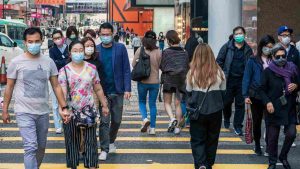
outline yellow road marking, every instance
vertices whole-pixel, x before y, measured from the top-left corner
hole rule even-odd
[[[191,149],[117,149],[117,154],[190,154],[192,153]],[[254,151],[252,150],[232,149],[218,149],[216,154],[254,154]],[[0,149],[0,154],[23,154],[25,150],[21,149]],[[65,149],[46,149],[46,153],[59,154],[65,154]],[[100,152],[101,150],[99,149],[98,151]]]
[[[140,118],[143,116],[139,115],[124,115],[121,117],[128,118]],[[169,116],[165,115],[157,115],[157,118],[169,118]],[[10,113],[10,116],[15,116],[15,113]],[[53,113],[50,113],[49,116],[53,116]]]
[[[127,128],[123,129],[119,129],[119,132],[140,132],[140,129],[132,128]],[[0,131],[19,131],[19,128],[13,128],[10,127],[6,128],[0,128]],[[167,132],[167,129],[156,129],[156,132]],[[223,128],[222,127],[221,132],[228,132],[231,130]],[[55,128],[49,128],[48,132],[49,131],[50,132],[54,132],[56,131]],[[187,132],[190,130],[186,128],[185,128],[183,129],[182,130],[182,131]]]
[[[101,169],[194,169],[194,165],[192,164],[161,164],[155,163],[153,164],[100,164]],[[266,169],[268,165],[264,164],[215,164],[212,169]],[[64,164],[43,163],[42,164],[40,169],[67,169],[65,164]],[[21,163],[13,163],[15,164],[7,163],[1,163],[0,168],[1,169],[23,169],[25,166]],[[76,169],[84,169],[83,165],[82,164]]]
[[[122,121],[122,124],[142,124],[142,121]],[[169,121],[156,121],[156,124],[169,124]],[[11,120],[11,123],[16,123],[16,120]],[[49,120],[50,123],[54,123],[54,120]],[[3,121],[0,122],[1,123],[3,123]]]
[[[191,138],[187,137],[119,137],[118,136],[117,141],[134,141],[149,142],[147,141],[156,142],[189,142]],[[241,138],[237,137],[221,137],[220,136],[219,141],[225,142],[240,142],[242,141]],[[22,138],[20,137],[0,137],[0,141],[22,141]],[[50,141],[64,141],[64,137],[47,137],[47,140]]]

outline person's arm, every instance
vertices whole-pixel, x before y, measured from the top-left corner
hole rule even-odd
[[[132,62],[132,66],[134,67],[136,65],[137,61],[138,58],[139,60],[139,56],[140,54],[141,48],[137,49],[137,50],[135,54]]]
[[[220,50],[217,57],[216,61],[222,69],[224,68],[224,64],[226,59],[227,51],[227,43],[224,45],[223,46]]]
[[[103,114],[106,116],[110,115],[109,114],[109,110],[107,100],[104,94],[104,92],[102,86],[98,83],[99,84],[94,84],[93,89],[101,103],[102,109]]]
[[[190,70],[187,74],[186,81],[186,91],[188,92],[192,92],[193,87],[192,86],[191,82],[190,84],[190,79],[191,77],[192,79],[191,72]]]
[[[3,123],[10,123],[10,117],[8,112],[8,108],[11,100],[16,80],[14,79],[7,79],[7,83],[4,94],[4,99],[3,106],[2,117]]]
[[[245,98],[249,98],[249,89],[251,81],[252,74],[253,62],[252,60],[249,60],[247,63],[244,73],[242,84],[242,94],[244,97]]]
[[[124,78],[124,84],[125,86],[124,85],[125,91],[124,96],[126,99],[130,99],[131,95],[131,73],[129,59],[127,51],[124,45],[122,45],[123,50],[122,48],[123,64],[123,71],[124,75],[123,80]]]

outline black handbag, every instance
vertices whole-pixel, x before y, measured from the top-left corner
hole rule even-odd
[[[140,51],[140,55],[138,60],[131,73],[131,77],[133,81],[138,81],[138,82],[146,79],[149,78],[151,71],[151,69],[150,56],[147,54],[146,53],[143,46],[142,46]]]
[[[195,100],[190,100],[189,103],[186,108],[187,111],[186,116],[185,118],[187,119],[194,120],[198,120],[202,107],[207,96],[209,90],[211,86],[209,86],[206,91],[205,95],[204,95],[203,99],[198,107],[195,106],[194,108],[193,104],[198,102]]]
[[[79,111],[78,111],[71,106],[72,112],[74,116],[75,125],[79,127],[92,127],[96,125],[97,111],[93,106],[88,105],[84,107]],[[69,84],[66,68],[64,66],[65,76],[66,74],[67,92],[67,100],[69,104],[72,101],[70,85]]]

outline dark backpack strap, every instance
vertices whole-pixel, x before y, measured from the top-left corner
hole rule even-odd
[[[65,66],[62,68],[64,68],[66,79],[67,87],[66,85],[67,91],[67,98],[68,96],[67,100],[71,102],[72,101],[71,92],[70,85],[69,84],[67,72]]]

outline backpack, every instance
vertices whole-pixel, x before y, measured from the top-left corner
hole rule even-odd
[[[133,81],[138,81],[138,82],[146,79],[149,78],[151,72],[151,68],[150,57],[149,55],[145,53],[144,47],[142,45],[139,58],[131,73],[131,77]]]

